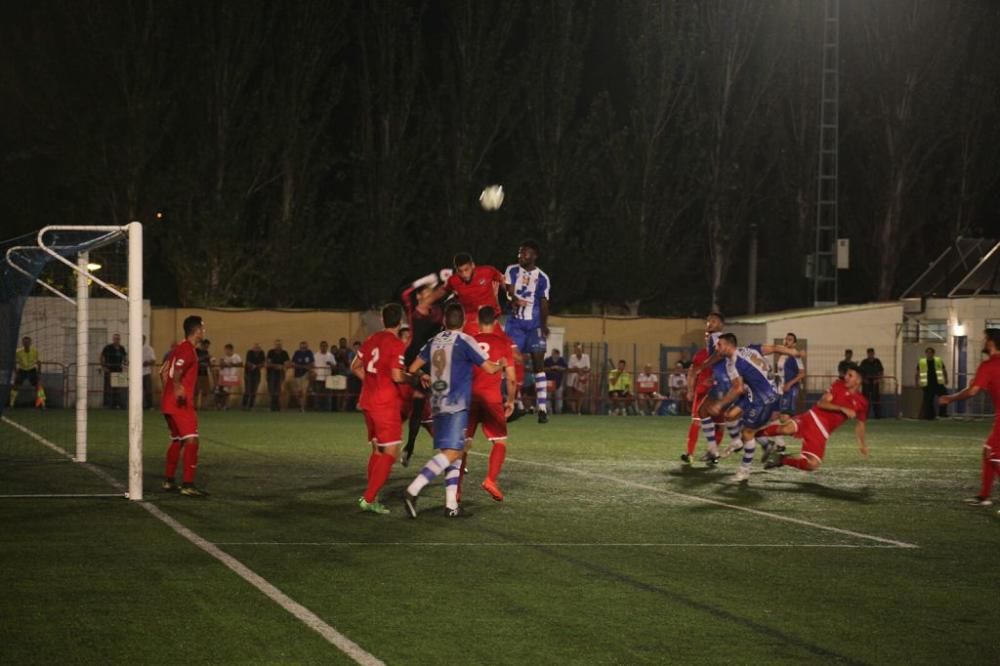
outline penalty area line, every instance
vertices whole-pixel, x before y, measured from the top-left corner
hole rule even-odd
[[[137,504],[191,543],[217,560],[311,629],[318,633],[331,644],[359,664],[366,666],[384,666],[384,662],[362,648],[314,613],[287,595],[241,562],[191,530],[150,502],[137,502]],[[23,426],[12,421],[6,417],[0,417],[4,422],[49,448],[72,460],[72,456],[61,447]],[[80,464],[117,489],[126,490],[122,484],[102,470],[87,463]]]
[[[605,480],[644,490],[686,499],[691,501],[743,512],[774,520],[795,524],[861,539],[890,545],[897,548],[916,549],[919,545],[826,525],[806,520],[737,505],[713,499],[670,490],[651,485],[609,475],[546,463],[508,457],[506,461],[558,471],[584,477]],[[473,455],[484,456],[488,455],[472,451]]]

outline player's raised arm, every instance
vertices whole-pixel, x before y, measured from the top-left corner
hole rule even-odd
[[[805,358],[805,351],[801,351],[793,347],[789,347],[781,344],[764,344],[760,346],[761,348],[761,353],[766,355],[773,354],[782,354],[797,358]]]

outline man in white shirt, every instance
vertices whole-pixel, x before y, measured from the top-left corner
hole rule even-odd
[[[153,405],[152,400],[153,387],[152,386],[152,371],[153,367],[156,363],[156,355],[152,346],[147,343],[147,338],[144,334],[143,339],[142,359],[143,363],[142,379],[143,393],[143,409],[151,409]]]
[[[219,381],[215,389],[216,401],[216,408],[228,411],[228,406],[230,395],[239,390],[240,378],[243,361],[240,355],[235,352],[232,344],[226,344],[224,348],[224,355],[219,361]]]
[[[568,360],[568,369],[566,373],[565,386],[567,390],[566,399],[573,413],[580,414],[582,400],[588,397],[591,364],[589,355],[584,352],[582,344],[578,342],[574,344],[574,351]]]
[[[328,342],[324,340],[319,343],[319,352],[314,353],[314,384],[313,393],[321,403],[321,409],[329,412],[332,408],[332,394],[326,387],[326,380],[335,370],[337,366],[337,356],[330,350]]]
[[[639,373],[636,381],[637,393],[637,406],[641,414],[648,415],[656,415],[663,401],[663,399],[660,393],[659,375],[654,372],[650,364],[645,364],[643,372]]]

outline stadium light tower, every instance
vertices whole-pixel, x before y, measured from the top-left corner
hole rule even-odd
[[[840,0],[824,0],[821,84],[821,99],[819,119],[819,130],[815,250],[812,263],[813,295],[814,307],[838,304],[838,275],[837,248],[839,211],[838,205],[839,141],[839,16]]]

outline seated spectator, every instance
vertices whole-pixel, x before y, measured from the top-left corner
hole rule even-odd
[[[215,391],[215,405],[217,409],[228,410],[230,396],[239,392],[241,370],[243,361],[239,354],[235,352],[232,344],[225,344],[224,349],[224,355],[219,361],[219,379]]]
[[[568,366],[566,360],[562,358],[559,349],[553,349],[549,357],[544,359],[544,365],[548,386],[548,394],[551,398],[553,406],[553,413],[557,414],[561,413],[563,404],[563,379]]]
[[[650,364],[646,364],[637,378],[637,407],[640,414],[649,415],[656,415],[663,401],[663,398],[659,391],[659,374],[654,372]]]
[[[611,408],[610,413],[621,416],[626,414],[632,401],[632,376],[626,369],[626,360],[619,360],[617,368],[611,370],[608,375],[608,391],[611,404]]]
[[[684,367],[682,362],[678,361],[674,369],[669,378],[670,397],[678,406],[678,412],[684,414],[688,413],[689,409],[687,402],[687,394],[688,384],[687,377],[688,369]]]

